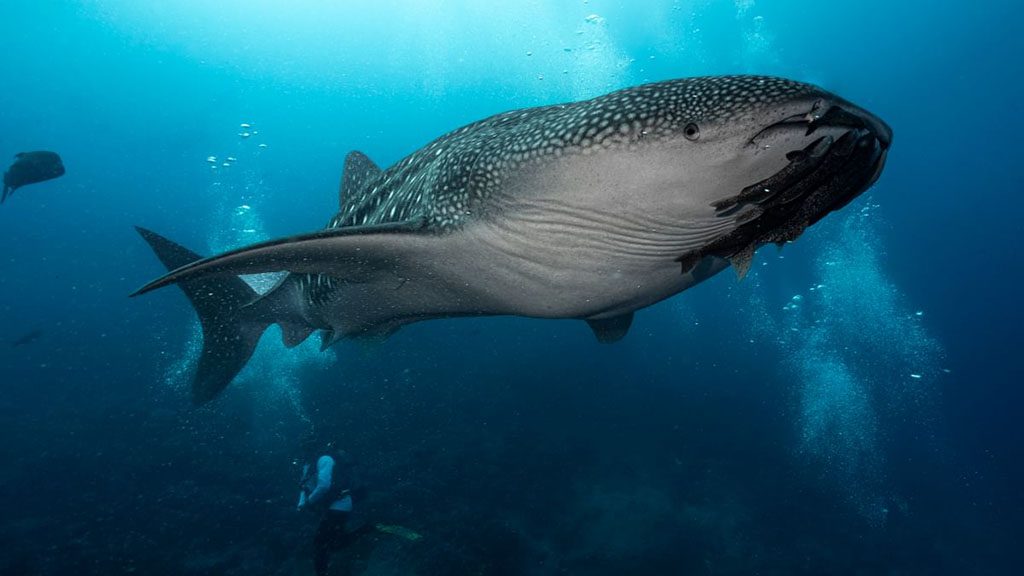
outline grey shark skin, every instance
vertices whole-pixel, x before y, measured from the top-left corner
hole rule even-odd
[[[244,364],[239,346],[253,346],[266,325],[279,323],[290,347],[320,329],[324,347],[345,336],[386,337],[405,324],[431,318],[496,315],[585,319],[603,343],[625,336],[634,312],[684,290],[733,265],[742,277],[759,245],[791,241],[828,213],[843,206],[873,184],[881,172],[892,136],[889,126],[870,113],[815,86],[773,77],[726,76],[675,80],[633,87],[587,101],[507,112],[471,124],[442,136],[383,172],[358,151],[347,156],[340,195],[341,209],[323,231],[264,242],[205,259],[161,258],[171,272],[136,291],[138,295],[176,282],[195,301],[199,294],[228,294],[216,313],[231,325],[212,327],[203,353],[208,365],[224,364],[214,377],[194,382],[197,401],[215,396]],[[275,289],[242,305],[240,274],[289,271]],[[175,245],[150,232],[143,232],[150,244]]]

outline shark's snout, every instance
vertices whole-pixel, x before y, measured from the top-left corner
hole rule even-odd
[[[787,134],[805,137],[828,134],[834,138],[846,131],[861,132],[874,138],[882,150],[886,150],[891,146],[893,134],[887,123],[868,111],[838,97],[827,95],[796,103],[787,108],[786,116],[765,126],[752,137],[749,144],[760,147],[769,147],[764,145]]]

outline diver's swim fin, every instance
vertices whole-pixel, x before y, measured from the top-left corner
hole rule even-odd
[[[397,525],[374,524],[374,528],[379,532],[398,536],[407,540],[415,542],[421,539],[422,535],[408,528]]]
[[[259,319],[258,314],[244,306],[258,298],[258,294],[243,280],[234,276],[192,278],[178,284],[190,301],[198,314],[203,334],[203,346],[192,386],[192,399],[195,404],[202,404],[212,399],[231,382],[252,355],[261,336],[270,323]],[[137,226],[136,229],[168,270],[174,270],[203,258],[199,255],[153,232]]]

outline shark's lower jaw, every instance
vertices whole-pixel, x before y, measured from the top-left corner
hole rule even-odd
[[[810,220],[811,225],[829,213],[841,209],[873,185],[879,177],[884,166],[888,151],[887,146],[874,135],[859,129],[857,135],[853,137],[855,147],[846,166],[847,170],[838,176],[840,186],[836,188],[830,203]]]

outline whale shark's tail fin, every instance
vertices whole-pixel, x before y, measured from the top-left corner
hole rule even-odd
[[[236,276],[210,277],[182,282],[178,284],[197,312],[202,329],[203,345],[192,387],[193,402],[198,405],[209,401],[222,391],[241,370],[252,355],[261,336],[271,322],[262,319],[246,305],[260,297],[246,282]],[[135,227],[169,271],[199,260],[201,256],[147,229]]]

